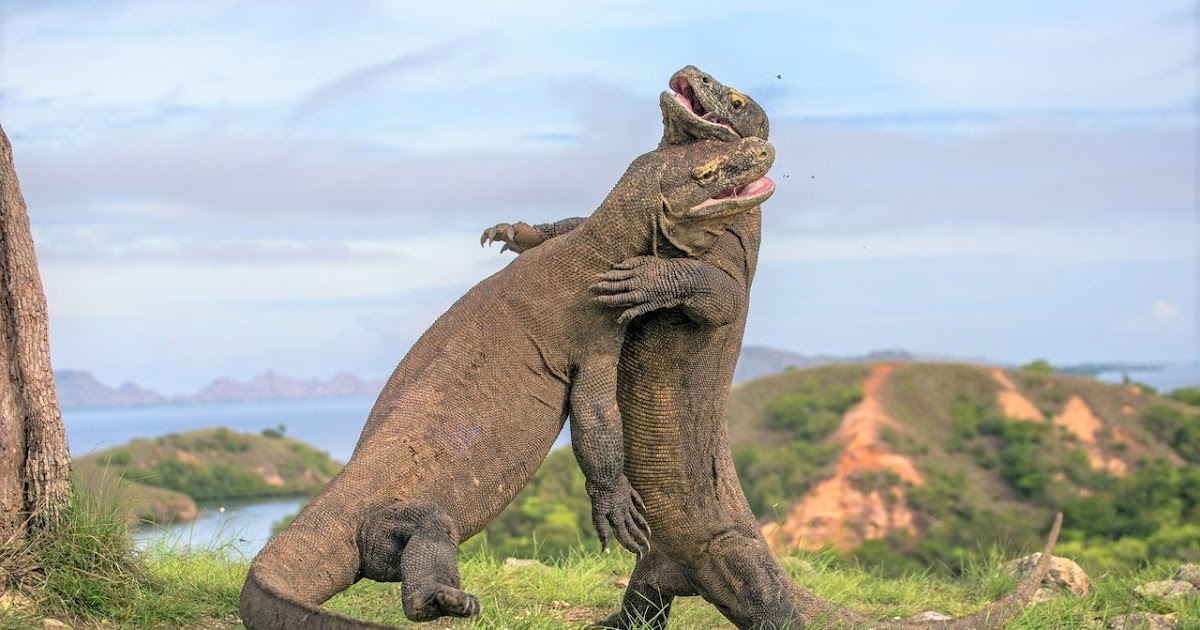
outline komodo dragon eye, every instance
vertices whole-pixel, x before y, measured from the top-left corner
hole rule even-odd
[[[730,89],[730,97],[732,101],[732,105],[735,110],[740,109],[747,105],[747,100],[745,96],[735,90]]]
[[[692,173],[692,177],[703,184],[711,183],[716,177],[718,172],[719,160],[714,160],[706,164],[696,168]]]

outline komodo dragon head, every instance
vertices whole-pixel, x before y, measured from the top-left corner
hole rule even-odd
[[[697,68],[689,65],[675,73],[669,81],[670,90],[661,94],[660,101],[664,122],[664,133],[661,145],[683,144],[694,139],[707,139],[725,141],[748,137],[769,138],[769,121],[764,111],[754,100],[735,89],[725,86]]]
[[[657,219],[657,233],[685,255],[693,256],[704,252],[723,231],[735,216],[760,205],[773,194],[776,185],[765,175],[774,161],[775,151],[769,143],[757,137],[749,137],[731,142],[703,140],[680,146],[661,147],[655,152],[664,160],[660,178],[662,202]]]

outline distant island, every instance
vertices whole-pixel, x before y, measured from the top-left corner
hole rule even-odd
[[[167,396],[130,382],[124,383],[115,388],[103,384],[88,371],[78,370],[59,370],[54,373],[60,404],[64,408],[124,407],[153,404],[284,399],[363,395],[376,396],[382,389],[385,381],[367,379],[345,372],[339,373],[328,380],[292,378],[270,371],[263,372],[249,381],[240,381],[228,378],[218,378],[194,394]]]
[[[131,524],[150,522],[161,524],[188,522],[199,516],[197,501],[214,500],[261,499],[271,497],[313,495],[340,470],[341,464],[313,446],[285,436],[286,427],[266,428],[258,435],[238,432],[223,428],[211,428],[134,440],[124,445],[76,458],[72,463],[72,478],[77,488],[82,488],[105,505],[114,508]]]
[[[385,379],[369,379],[342,371],[328,380],[295,378],[267,370],[247,382],[225,377],[217,378],[194,394],[168,396],[131,382],[125,382],[114,388],[99,381],[93,374],[85,370],[65,369],[54,372],[60,404],[64,409],[119,407],[174,403],[294,399],[339,396],[377,396],[385,384]],[[983,358],[912,352],[904,349],[882,349],[858,355],[803,354],[764,346],[748,345],[743,348],[734,376],[734,383],[740,383],[794,369],[851,363],[880,362],[905,363],[909,362],[964,363],[1004,367],[1003,363]],[[1062,373],[1091,376],[1110,371],[1140,371],[1162,369],[1162,365],[1150,363],[1096,362],[1056,367]]]
[[[809,355],[763,346],[749,345],[743,347],[732,382],[739,383],[779,373],[789,369],[809,368],[850,363],[879,362],[943,362],[966,363],[984,365],[999,365],[999,363],[984,358],[966,357],[926,353],[917,353],[902,349],[884,349],[872,351],[862,355],[829,355],[825,354]]]

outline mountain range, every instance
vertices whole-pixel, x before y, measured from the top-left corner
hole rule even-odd
[[[258,400],[363,395],[376,396],[385,384],[383,380],[366,379],[350,373],[340,372],[328,380],[295,378],[268,371],[259,374],[249,381],[240,381],[229,378],[217,378],[194,394],[167,396],[128,381],[114,388],[101,383],[89,372],[81,370],[56,370],[54,374],[60,405],[66,409],[77,408],[122,407],[153,404]]]
[[[351,395],[377,396],[386,380],[365,378],[346,372],[340,372],[328,380],[294,378],[268,370],[246,382],[225,377],[217,378],[200,390],[192,394],[168,396],[131,382],[125,382],[114,388],[99,381],[93,374],[85,370],[65,369],[54,372],[60,403],[63,408],[123,407],[154,404],[308,398]],[[916,353],[901,349],[887,349],[874,351],[861,355],[808,355],[764,346],[748,345],[743,348],[734,376],[735,384],[794,369],[853,363],[886,362],[892,363],[925,362],[955,362],[982,365],[999,365],[994,361],[982,358],[968,358],[925,353]],[[1102,365],[1105,370],[1154,368],[1148,364],[1113,364]],[[1092,365],[1078,366],[1078,373],[1095,373]],[[1061,367],[1063,372],[1070,372],[1077,368]]]

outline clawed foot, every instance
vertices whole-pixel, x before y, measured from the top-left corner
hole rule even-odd
[[[640,556],[649,551],[650,528],[644,517],[645,507],[640,495],[632,487],[623,475],[614,488],[591,491],[592,505],[592,521],[603,548],[607,549],[608,536],[607,531],[610,526],[618,542],[629,551]]]
[[[483,231],[480,240],[481,246],[489,245],[494,242],[503,242],[501,253],[511,250],[519,254],[544,242],[545,236],[532,226],[523,222],[518,222],[513,224],[505,223],[500,223]]]
[[[479,615],[481,611],[481,605],[478,598],[460,590],[448,588],[437,592],[434,597],[435,600],[445,616],[464,617],[470,617]]]
[[[671,269],[672,263],[652,256],[639,256],[622,261],[608,271],[596,276],[597,282],[590,287],[591,291],[597,294],[596,301],[606,306],[625,309],[618,318],[618,323],[624,324],[643,314],[656,310],[680,305],[682,296],[675,294],[683,288],[678,282],[665,281]]]
[[[479,615],[481,611],[481,604],[475,596],[453,587],[444,586],[423,597],[413,608],[405,606],[405,614],[411,621],[429,621],[443,617],[471,617]]]

